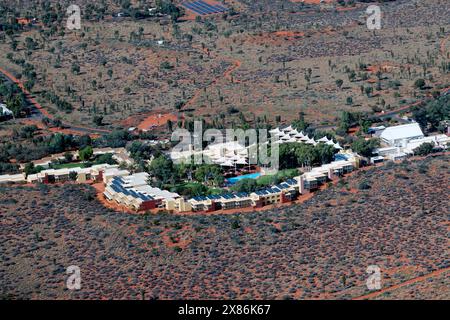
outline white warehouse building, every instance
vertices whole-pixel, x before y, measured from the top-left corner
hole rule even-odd
[[[382,131],[380,135],[381,140],[389,146],[394,147],[404,147],[412,140],[424,138],[424,135],[418,123],[413,123],[409,124],[401,125],[397,126],[389,127]]]

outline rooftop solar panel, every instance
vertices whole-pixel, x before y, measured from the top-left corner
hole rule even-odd
[[[189,9],[193,11],[198,14],[202,15],[206,15],[207,13],[207,12],[199,8],[191,3],[185,3],[182,5]]]
[[[248,197],[248,193],[242,192],[240,193],[238,193],[237,196],[240,197]]]
[[[206,3],[202,1],[195,1],[197,2],[193,2],[197,5],[201,8],[202,8],[209,13],[216,13],[221,12],[220,9],[216,8],[213,6]]]
[[[110,186],[112,190],[118,193],[120,192],[119,188],[115,185],[113,184]]]
[[[198,14],[203,15],[213,14],[227,11],[229,9],[219,4],[210,4],[202,0],[196,0],[198,1],[183,2],[181,5],[190,10]]]

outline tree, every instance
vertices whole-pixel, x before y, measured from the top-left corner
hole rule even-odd
[[[223,184],[224,180],[221,168],[217,165],[205,164],[203,164],[196,169],[194,175],[195,179],[199,182],[206,183],[210,183],[216,186],[219,186]]]
[[[353,103],[353,98],[350,96],[346,98],[346,104],[348,105],[352,105]]]
[[[352,143],[352,150],[363,156],[367,157],[371,157],[375,148],[379,147],[380,143],[378,139],[373,139],[365,140],[365,139],[361,137],[356,140]]]
[[[434,148],[435,146],[433,142],[428,142],[430,143],[424,143],[422,144],[418,147],[413,150],[414,154],[417,155],[424,156],[430,154],[434,151]]]
[[[95,115],[93,119],[94,124],[98,126],[102,126],[103,124],[103,116],[97,115]]]
[[[105,153],[107,154],[103,154],[97,157],[95,161],[96,164],[108,164],[112,165],[117,164],[117,161],[113,158],[113,154],[109,153]]]
[[[79,151],[79,157],[81,161],[85,161],[89,160],[92,156],[93,154],[93,150],[91,146],[87,146]]]
[[[368,97],[370,98],[373,92],[373,88],[369,86],[370,87],[367,87],[364,89],[367,96]]]
[[[65,161],[69,163],[69,162],[73,161],[73,154],[69,152],[68,152],[64,153],[64,155]]]
[[[344,83],[342,79],[337,79],[335,82],[337,87],[338,87],[340,90],[343,84]]]
[[[414,84],[414,87],[418,89],[423,89],[426,85],[426,83],[424,79],[420,78],[416,80]]]
[[[79,64],[73,63],[71,69],[72,73],[77,75],[78,74],[80,73],[80,66],[78,65]]]
[[[150,175],[157,179],[157,181],[160,185],[168,183],[170,181],[174,181],[173,168],[173,164],[172,160],[163,155],[160,155],[152,160],[151,164],[149,165],[148,170]]]
[[[422,105],[414,107],[413,112],[413,118],[419,123],[422,128],[432,131],[438,130],[443,131],[445,128],[441,125],[443,120],[447,120],[450,113],[450,94],[445,96],[440,96],[437,100],[431,101],[425,106]]]
[[[78,176],[77,172],[73,171],[69,172],[69,179],[72,181],[76,181]]]
[[[257,182],[255,179],[243,179],[239,181],[236,184],[230,188],[236,192],[244,192],[249,193],[254,192],[257,188],[258,187]]]
[[[34,174],[35,172],[35,168],[34,163],[30,162],[32,163],[27,163],[25,166],[24,171],[27,176],[31,174]]]

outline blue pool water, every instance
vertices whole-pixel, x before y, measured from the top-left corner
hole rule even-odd
[[[230,184],[234,184],[243,179],[256,179],[260,177],[262,175],[259,173],[251,173],[253,174],[249,174],[236,177],[228,178],[227,179],[228,183]]]

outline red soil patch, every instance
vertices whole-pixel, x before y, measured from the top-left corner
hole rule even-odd
[[[306,34],[304,32],[286,31],[279,31],[271,33],[276,36],[283,37],[287,37],[291,38],[296,37],[302,37]]]
[[[179,230],[175,231],[171,229],[166,228],[161,234],[162,239],[165,245],[169,248],[171,248],[178,247],[183,249],[187,247],[192,241],[192,239],[187,238],[183,238],[178,235],[179,233],[192,234],[192,230],[190,230],[190,226],[184,226]],[[177,234],[171,237],[168,233],[171,232]]]
[[[115,211],[118,212],[133,214],[137,214],[136,212],[123,206],[118,205],[117,203],[108,201],[103,194],[105,187],[103,183],[102,182],[100,183],[96,183],[91,185],[97,190],[96,196],[97,200],[105,207]]]
[[[138,129],[143,130],[148,130],[156,127],[160,127],[166,125],[169,120],[173,122],[177,122],[178,118],[175,114],[168,113],[164,114],[158,113],[160,114],[155,114],[148,117],[141,122],[137,127]]]

